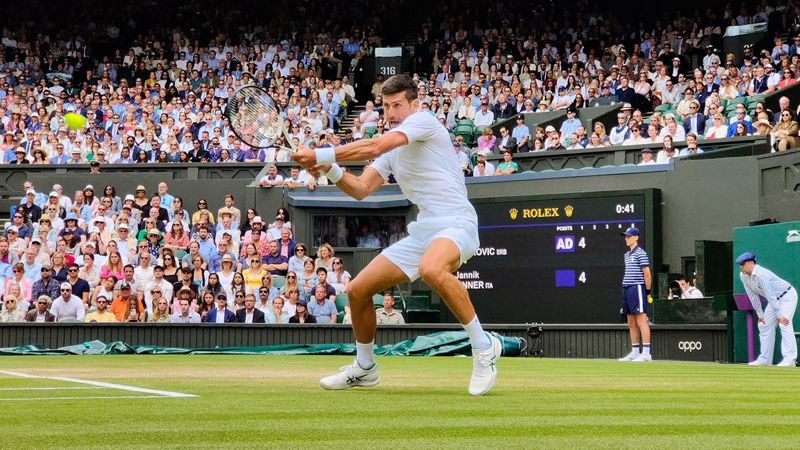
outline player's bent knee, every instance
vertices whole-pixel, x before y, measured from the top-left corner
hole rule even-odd
[[[350,285],[348,289],[348,301],[350,305],[364,303],[368,300],[371,302],[372,293],[368,292],[365,285],[354,280]]]

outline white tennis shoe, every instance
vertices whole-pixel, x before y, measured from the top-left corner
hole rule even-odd
[[[492,388],[497,376],[496,364],[500,357],[502,352],[502,344],[496,334],[492,333],[486,333],[492,345],[488,349],[473,350],[473,370],[468,389],[469,393],[474,396],[480,396],[485,394]]]
[[[652,357],[650,354],[646,354],[642,353],[630,361],[633,362],[652,362]]]
[[[793,359],[784,359],[776,365],[779,367],[795,367],[797,362]]]
[[[767,366],[771,365],[771,364],[760,359],[757,359],[748,363],[749,366]]]
[[[628,362],[632,361],[639,356],[639,354],[635,354],[632,352],[629,353],[629,354],[623,357],[618,359],[618,361],[624,362]]]
[[[376,362],[368,369],[361,368],[356,361],[351,365],[345,366],[341,368],[339,373],[325,377],[320,380],[320,386],[325,389],[330,390],[341,390],[353,387],[371,387],[376,385],[381,381]]]

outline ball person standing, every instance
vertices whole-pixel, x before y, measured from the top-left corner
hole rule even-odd
[[[760,342],[760,354],[757,359],[748,364],[753,365],[772,365],[775,340],[775,326],[779,325],[781,332],[781,350],[783,359],[777,366],[786,367],[795,367],[797,357],[797,346],[792,322],[798,299],[797,291],[786,281],[782,279],[766,268],[757,264],[755,255],[750,252],[746,252],[737,257],[736,262],[740,268],[740,278],[752,305],[758,316],[758,323]],[[763,308],[760,296],[766,299],[767,307]]]
[[[631,341],[631,352],[618,361],[647,362],[652,361],[650,350],[650,331],[647,314],[648,299],[652,281],[648,255],[638,244],[640,233],[636,227],[630,227],[622,234],[629,249],[624,255],[625,271],[622,283],[623,290],[622,309],[627,316],[627,320]],[[641,353],[639,347],[640,340],[642,346]]]
[[[463,175],[447,130],[430,114],[419,111],[416,83],[407,75],[393,75],[382,84],[385,117],[392,129],[377,138],[364,139],[334,148],[299,149],[291,158],[312,174],[322,173],[342,191],[359,200],[376,191],[392,173],[404,195],[419,208],[417,220],[408,226],[408,236],[390,246],[374,259],[351,281],[348,291],[357,354],[355,362],[340,372],[319,380],[324,389],[345,389],[356,386],[368,387],[376,385],[380,380],[374,357],[374,339],[376,332],[376,316],[372,302],[372,296],[397,284],[412,281],[420,277],[438,292],[468,334],[473,351],[473,371],[468,390],[471,395],[483,395],[493,386],[496,376],[496,365],[502,350],[500,341],[482,328],[465,287],[452,273],[471,257],[479,246],[477,215],[468,198]],[[358,176],[344,171],[334,162],[375,160]]]

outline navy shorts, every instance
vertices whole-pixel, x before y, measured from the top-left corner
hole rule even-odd
[[[647,296],[644,285],[636,284],[638,285],[623,286],[622,310],[624,314],[632,314],[647,313]]]

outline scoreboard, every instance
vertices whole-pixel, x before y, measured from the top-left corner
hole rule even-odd
[[[658,189],[598,192],[580,194],[484,199],[472,199],[479,218],[480,247],[472,258],[457,271],[456,275],[468,290],[483,323],[620,323],[621,280],[624,272],[623,254],[628,250],[620,233],[633,225],[641,230],[640,244],[649,254],[653,277],[660,257],[659,214],[660,197]]]

